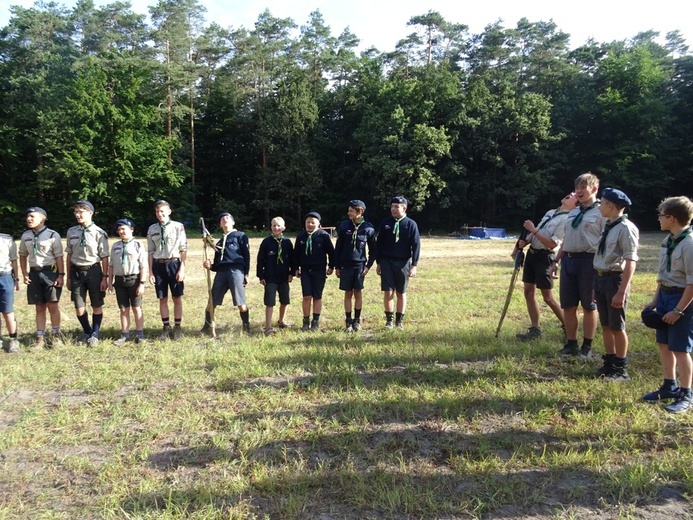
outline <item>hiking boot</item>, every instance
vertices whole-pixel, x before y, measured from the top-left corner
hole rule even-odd
[[[604,362],[603,366],[598,369],[594,372],[595,377],[599,378],[604,377],[611,375],[614,370],[612,356],[608,355],[601,355]]]
[[[643,400],[647,402],[654,403],[665,400],[674,399],[678,397],[680,393],[679,387],[675,387],[674,389],[665,388],[663,384],[658,390],[648,393],[643,396]]]
[[[162,332],[159,337],[159,341],[165,341],[172,338],[173,334],[173,330],[171,326],[170,325],[166,325],[164,326],[163,327]]]
[[[182,333],[182,329],[180,325],[175,325],[172,332],[172,340],[177,341],[181,339],[183,334]]]
[[[310,326],[310,330],[311,332],[315,332],[319,330],[319,321],[317,320],[312,320]]]
[[[301,331],[309,331],[310,329],[310,319],[304,317],[301,329]]]
[[[580,349],[580,351],[577,357],[581,360],[587,360],[592,359],[593,356],[591,347],[586,346],[583,344]]]
[[[395,323],[395,327],[401,330],[405,329],[404,328],[403,320]]]
[[[349,333],[354,331],[353,324],[351,320],[347,319],[344,331],[345,332]]]
[[[388,319],[387,321],[386,319],[385,327],[389,329],[393,329],[394,327],[394,323],[392,319]]]
[[[121,337],[113,341],[114,346],[121,346],[130,341],[130,339],[128,336],[122,335],[121,336]]]
[[[665,410],[672,413],[680,413],[688,411],[693,403],[693,398],[683,392],[679,392],[679,393],[674,402],[664,407]]]
[[[99,339],[97,336],[91,335],[87,340],[87,347],[91,348],[96,347],[99,343]]]
[[[520,333],[516,334],[516,338],[522,341],[531,341],[540,338],[542,334],[542,330],[538,327],[530,326],[526,333]]]
[[[352,327],[353,331],[357,332],[361,330],[361,325],[360,320],[354,320],[352,324]]]
[[[17,338],[10,338],[6,351],[9,353],[18,353],[20,348],[20,344]]]
[[[581,352],[580,351],[577,345],[571,345],[570,343],[566,343],[563,347],[558,353],[561,356],[577,356]]]

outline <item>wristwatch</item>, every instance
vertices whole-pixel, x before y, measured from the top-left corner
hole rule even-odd
[[[674,313],[679,316],[683,316],[684,314],[684,312],[679,309],[675,307],[673,310]]]

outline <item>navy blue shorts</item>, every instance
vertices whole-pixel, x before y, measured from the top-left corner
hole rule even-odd
[[[178,282],[176,279],[181,263],[178,258],[168,262],[158,262],[154,258],[152,270],[155,280],[155,290],[158,299],[168,298],[169,288],[173,297],[181,297],[184,293],[184,282]]]
[[[364,288],[364,278],[362,274],[364,268],[362,265],[357,267],[353,267],[341,268],[339,286],[340,290],[348,291],[361,290]]]
[[[304,268],[301,269],[301,284],[303,297],[311,297],[317,300],[322,299],[323,292],[327,276],[325,268],[321,268],[313,269],[312,270]]]
[[[593,263],[594,255],[583,253],[581,257],[571,258],[566,254],[562,260],[562,266],[560,274],[560,287],[559,292],[561,309],[566,309],[576,307],[580,304],[587,311],[593,311],[597,308],[593,297],[595,273]]]
[[[0,313],[5,314],[13,313],[14,297],[14,290],[15,284],[13,275],[11,273],[3,275],[0,275]]]
[[[288,282],[280,283],[276,283],[266,282],[264,292],[264,306],[273,307],[276,305],[276,300],[277,292],[279,295],[279,300],[281,305],[290,305],[290,288]]]
[[[404,260],[382,259],[380,263],[381,273],[381,291],[395,291],[401,294],[406,293],[409,279],[409,272],[411,265],[411,259]]]
[[[244,283],[244,272],[238,269],[231,269],[224,271],[220,271],[216,273],[212,287],[212,298],[214,306],[219,306],[223,304],[224,297],[227,291],[231,292],[233,305],[237,307],[246,305],[246,293]]]
[[[55,282],[58,277],[57,271],[49,270],[36,271],[32,270],[29,273],[30,283],[27,288],[27,299],[29,305],[40,305],[53,302],[59,302],[62,291],[62,287],[55,287]]]
[[[630,288],[628,289],[623,308],[616,308],[612,307],[611,302],[614,296],[618,291],[622,278],[622,274],[603,276],[596,275],[594,283],[594,290],[595,300],[599,316],[600,323],[603,327],[607,327],[612,331],[624,331],[626,328],[626,320],[625,315],[627,300],[629,296]]]
[[[693,351],[693,311],[690,305],[680,317],[674,325],[668,325],[665,329],[656,329],[656,342],[660,344],[667,345],[669,350],[675,352],[687,352],[689,353]],[[660,289],[656,307],[657,312],[663,315],[674,309],[677,305],[681,298],[681,294],[665,294]]]

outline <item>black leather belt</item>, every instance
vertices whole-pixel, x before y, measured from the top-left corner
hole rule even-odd
[[[156,258],[152,260],[156,263],[168,263],[181,260],[179,259],[181,258],[174,258],[160,259],[156,259]]]
[[[95,263],[87,266],[80,266],[73,264],[71,264],[71,268],[75,270],[81,271],[83,272],[88,271],[93,268],[99,265],[99,263]]]
[[[660,285],[660,289],[663,293],[668,294],[682,294],[685,290],[685,288],[680,287],[668,286]]]

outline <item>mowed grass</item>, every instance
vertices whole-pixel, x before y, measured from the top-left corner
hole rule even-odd
[[[289,318],[294,327],[267,338],[263,336],[264,308],[253,265],[248,293],[253,335],[240,336],[240,316],[229,302],[217,311],[218,341],[198,337],[207,297],[200,240],[191,239],[185,301],[184,340],[115,347],[106,339],[94,350],[72,343],[55,350],[0,356],[0,518],[180,518],[211,519],[254,518],[544,518],[691,517],[693,414],[674,416],[640,401],[642,394],[658,387],[662,380],[653,333],[639,322],[639,309],[652,298],[660,234],[643,235],[642,257],[634,283],[629,315],[631,383],[609,384],[592,378],[599,361],[584,363],[556,357],[563,341],[557,321],[542,307],[544,338],[528,345],[517,341],[514,335],[528,326],[519,280],[499,339],[494,336],[512,272],[511,241],[467,241],[445,238],[425,238],[418,276],[411,281],[405,331],[384,330],[379,279],[374,271],[366,279],[363,331],[349,335],[343,333],[343,297],[333,276],[327,281],[321,332],[300,333],[300,284],[294,280]],[[145,295],[146,333],[154,339],[160,331],[157,303],[150,288]],[[118,337],[119,326],[114,297],[109,297],[105,312],[104,336]],[[33,308],[26,307],[24,290],[16,306],[22,333],[33,332]],[[64,331],[79,333],[67,292],[62,302]],[[252,239],[253,258],[261,240]],[[599,335],[594,350],[604,352]]]

